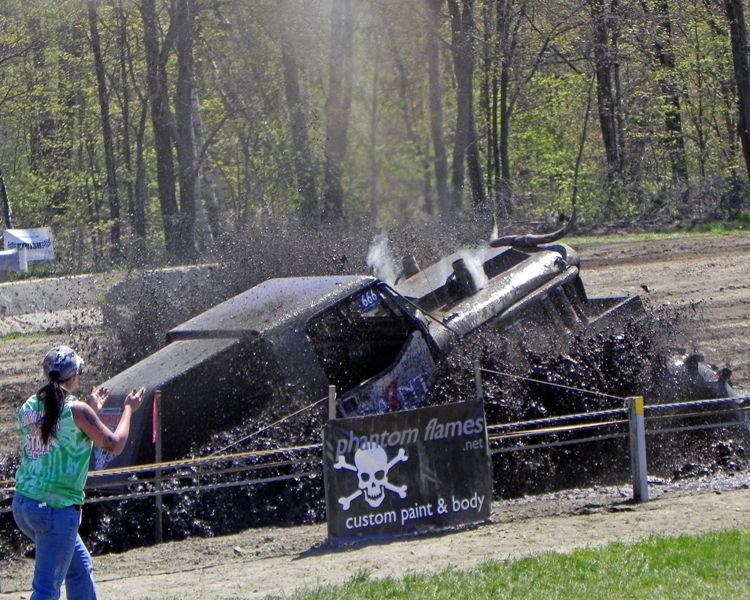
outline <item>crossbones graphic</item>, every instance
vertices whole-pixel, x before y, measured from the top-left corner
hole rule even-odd
[[[373,508],[379,507],[385,496],[384,489],[397,493],[401,499],[405,498],[407,486],[395,486],[388,481],[388,473],[392,466],[399,462],[409,460],[403,448],[399,449],[398,455],[389,462],[385,451],[378,443],[371,443],[359,448],[354,455],[354,465],[348,464],[343,455],[339,455],[337,461],[334,465],[335,469],[344,469],[357,472],[359,489],[348,497],[343,497],[338,500],[345,511],[349,509],[352,501],[364,493],[366,502]]]

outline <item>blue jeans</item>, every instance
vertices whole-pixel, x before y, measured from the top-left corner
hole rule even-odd
[[[31,600],[58,600],[61,593],[61,586],[65,581],[67,598],[71,600],[97,600],[97,594],[92,573],[93,567],[91,557],[78,533],[81,517],[80,507],[51,508],[44,504],[15,492],[12,507],[14,518],[20,530],[36,544],[36,555]]]

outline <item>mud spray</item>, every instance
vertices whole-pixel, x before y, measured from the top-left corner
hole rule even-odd
[[[453,229],[428,223],[390,233],[388,239],[380,230],[348,235],[340,229],[311,231],[300,224],[258,223],[246,230],[245,243],[226,244],[221,255],[197,277],[175,289],[160,273],[137,274],[137,284],[127,306],[110,306],[106,333],[93,336],[85,330],[71,332],[71,341],[91,362],[102,366],[95,377],[100,382],[163,346],[166,331],[200,312],[271,277],[287,276],[376,273],[386,279],[399,277],[393,256],[413,255],[420,264],[428,264],[455,250],[480,244],[487,224],[475,224]],[[538,342],[520,354],[509,343],[507,333],[486,328],[465,340],[438,369],[431,395],[431,403],[454,402],[475,397],[473,362],[478,359],[483,368],[524,377],[487,377],[484,385],[490,424],[623,407],[613,396],[645,395],[650,403],[673,400],[666,364],[674,349],[688,346],[693,317],[689,310],[662,309],[649,311],[649,319],[625,324],[621,331],[565,340],[544,329],[531,314],[515,325],[515,335]],[[325,519],[323,481],[322,475],[253,486],[240,486],[164,497],[164,540],[223,535],[251,527],[319,522]],[[629,481],[629,456],[626,442],[618,440],[494,455],[495,497],[509,498],[583,487],[625,484]],[[660,438],[649,446],[649,474],[669,480],[745,470],[748,466],[742,433],[721,429]],[[94,555],[153,543],[154,500],[150,499],[87,504],[81,533]],[[247,437],[286,414],[283,406],[257,414],[250,406],[245,424],[216,436],[204,446],[193,448],[192,456],[206,456],[231,445],[233,452],[319,443],[324,411],[303,415],[251,437]],[[30,550],[7,514],[0,516],[1,554],[6,557]],[[601,393],[591,394],[534,384],[528,378]],[[185,473],[184,479],[210,483],[219,481],[196,470]],[[11,457],[2,464],[2,475],[12,478],[18,457]],[[285,467],[264,470],[263,476],[287,474]]]

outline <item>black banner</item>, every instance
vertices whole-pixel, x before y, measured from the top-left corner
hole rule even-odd
[[[491,511],[492,477],[483,402],[468,402],[364,417],[330,420],[323,431],[326,505],[329,539],[344,541],[458,525],[487,520]]]

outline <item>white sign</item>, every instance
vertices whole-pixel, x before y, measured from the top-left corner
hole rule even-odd
[[[51,228],[47,227],[42,228],[26,229],[9,229],[3,231],[3,246],[5,250],[12,250],[20,248],[27,248],[27,261],[54,260],[54,249]]]

